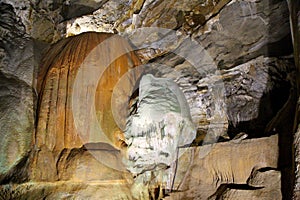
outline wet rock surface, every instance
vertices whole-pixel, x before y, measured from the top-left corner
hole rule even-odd
[[[130,68],[134,68],[139,61],[135,55],[130,51],[130,47],[127,42],[120,37],[105,33],[83,33],[83,34],[65,39],[54,45],[47,53],[43,62],[46,72],[40,71],[38,82],[39,100],[36,133],[34,139],[34,144],[33,157],[31,163],[31,179],[38,181],[54,181],[59,180],[57,169],[59,160],[59,156],[65,148],[71,149],[81,147],[84,143],[99,142],[106,142],[118,148],[122,147],[116,133],[121,131],[114,120],[111,107],[112,89],[116,83]],[[107,55],[102,52],[111,52],[107,60],[102,57],[102,61],[94,62],[102,55]],[[118,50],[111,50],[109,49],[129,50],[125,55],[118,53]],[[129,94],[122,90],[125,103]],[[131,81],[123,84],[124,89],[130,86]],[[95,108],[95,112],[91,112],[92,108]],[[105,39],[107,42],[100,45]],[[133,77],[132,82],[137,81]],[[114,39],[109,40],[110,36]]]

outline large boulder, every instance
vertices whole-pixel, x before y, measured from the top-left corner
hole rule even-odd
[[[177,173],[177,177],[183,177],[181,182],[176,187],[177,192],[171,195],[166,199],[180,199],[184,198],[191,199],[216,199],[220,198],[237,199],[281,199],[281,188],[280,173],[277,169],[278,163],[278,134],[273,136],[264,138],[245,140],[239,139],[213,145],[205,145],[201,147],[187,149],[178,161],[179,165]]]

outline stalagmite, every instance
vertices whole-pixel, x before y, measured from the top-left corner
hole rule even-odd
[[[157,183],[158,187],[172,190],[173,182],[176,176],[176,161],[178,158],[178,148],[191,144],[196,135],[196,131],[191,119],[189,107],[182,92],[174,81],[170,79],[162,78],[156,78],[149,74],[142,77],[139,88],[139,96],[136,113],[129,117],[125,134],[126,140],[128,147],[128,158],[127,167],[133,174],[137,176],[135,184],[140,186],[142,182],[154,188]]]

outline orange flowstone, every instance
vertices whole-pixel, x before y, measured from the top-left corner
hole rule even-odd
[[[103,41],[113,36],[115,41],[106,43],[103,52],[98,52],[105,54],[105,58],[109,58],[114,57],[114,49],[126,49],[126,52],[131,51],[119,57],[110,64],[103,73],[98,83],[95,95],[95,107],[98,121],[104,133],[116,148],[120,148],[123,130],[120,129],[116,123],[112,114],[111,101],[113,90],[119,79],[131,69],[139,65],[140,62],[127,41],[121,37],[113,34],[90,32],[67,38],[53,45],[45,55],[39,75],[37,88],[39,95],[37,130],[34,139],[35,146],[40,149],[47,149],[46,151],[53,153],[54,162],[57,162],[59,152],[66,148],[77,148],[82,146],[87,140],[83,141],[75,127],[72,106],[72,95],[75,79],[81,65],[92,50]],[[127,82],[123,86],[127,92],[131,91],[125,88],[133,88],[133,86],[138,79],[141,73],[137,70],[136,75],[131,81]],[[40,160],[48,158],[38,158],[35,156],[34,161],[40,170],[42,166],[47,164]],[[119,97],[124,101],[128,101],[128,94],[123,97],[121,93]]]
[[[74,80],[80,66],[89,53],[100,43],[114,34],[96,33],[89,32],[76,36],[68,38],[54,45],[47,54],[43,62],[43,69],[47,69],[45,77],[41,73],[38,86],[40,92],[39,111],[36,139],[37,144],[46,144],[50,150],[83,146],[81,140],[75,130],[71,106],[71,98]],[[113,89],[120,78],[130,69],[140,64],[139,58],[132,52],[130,54],[123,55],[113,62],[105,71],[99,82],[96,92],[95,106],[96,110],[102,116],[97,116],[104,132],[114,143],[119,143],[113,138],[113,134],[120,131],[113,118],[111,108],[111,100]],[[107,46],[107,51],[102,53],[109,54],[106,56],[111,57],[115,48],[129,48],[128,42],[120,37],[115,37],[121,41],[112,43],[113,46]]]

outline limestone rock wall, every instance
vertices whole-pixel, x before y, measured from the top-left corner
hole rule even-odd
[[[196,1],[183,2],[171,1],[134,1],[128,6],[124,6],[125,1],[114,2],[112,7],[127,13],[120,18],[118,12],[108,13],[110,3],[106,4],[91,15],[87,15],[74,21],[69,21],[67,32],[73,34],[90,30],[97,31],[103,31],[103,26],[107,32],[119,32],[130,39],[137,35],[136,29],[147,27],[157,27],[175,30],[178,37],[164,37],[155,40],[154,49],[139,49],[139,54],[143,62],[153,65],[166,64],[172,67],[177,71],[183,70],[184,66],[173,67],[181,63],[188,66],[180,58],[171,60],[167,52],[171,50],[181,48],[180,44],[184,43],[184,38],[190,37],[205,49],[213,63],[212,67],[203,70],[203,62],[198,54],[188,55],[197,59],[197,66],[192,62],[190,67],[184,69],[186,77],[178,79],[171,71],[162,67],[159,71],[162,74],[169,73],[165,76],[174,76],[174,80],[182,83],[182,88],[188,88],[185,93],[188,99],[195,99],[190,104],[193,119],[197,125],[201,121],[205,121],[197,128],[204,129],[209,118],[206,112],[211,103],[204,108],[203,104],[194,102],[198,95],[188,82],[203,78],[203,74],[196,73],[205,71],[205,77],[213,76],[217,69],[221,70],[237,69],[236,67],[251,60],[260,59],[259,55],[271,60],[276,56],[283,56],[290,55],[292,51],[292,45],[288,18],[289,12],[286,1],[273,1],[263,0],[254,2],[245,0],[246,1],[208,1],[200,3]],[[225,89],[232,99],[248,99],[240,101],[228,101],[229,108],[223,111],[229,117],[222,116],[225,129],[228,120],[235,125],[239,122],[250,122],[262,114],[259,109],[260,100],[264,93],[268,93],[275,84],[272,80],[263,80],[259,94],[254,103],[241,93],[233,95],[228,92],[234,86],[229,86]],[[245,101],[249,102],[243,105],[245,111],[238,114],[233,110],[242,107],[237,104]],[[241,78],[237,83],[245,85],[252,84]],[[145,41],[152,40],[153,34],[144,40],[138,41],[138,46]],[[268,113],[277,111],[266,111],[266,121],[275,113]],[[251,68],[260,72],[262,64]],[[282,82],[288,85],[290,81],[281,76]],[[287,63],[286,67],[293,71],[292,63]],[[110,17],[119,19],[116,21],[112,20],[102,21]],[[201,81],[201,82],[211,82],[210,78]],[[265,79],[261,76],[254,79]],[[267,88],[264,92],[262,87]],[[267,122],[263,122],[262,127]],[[199,109],[202,105],[203,109]]]
[[[247,199],[281,199],[280,183],[280,173],[277,169],[277,163],[278,149],[277,144],[278,140],[278,136],[272,136],[268,138],[264,138],[240,141],[233,140],[230,142],[214,144],[216,146],[204,146],[187,150],[183,156],[179,160],[179,164],[178,177],[183,177],[177,186],[178,193],[171,194],[167,199],[180,199],[184,198],[197,199],[216,199],[220,198],[229,199],[234,199],[238,198]],[[222,156],[227,157],[227,153],[230,159],[221,159]],[[187,163],[189,163],[189,170],[185,172]],[[270,181],[263,182],[268,179],[273,181]],[[252,152],[249,156],[248,152]],[[249,150],[252,148],[256,150]],[[238,154],[231,153],[238,152]]]
[[[300,73],[300,48],[299,44],[300,38],[300,3],[295,1],[288,1],[290,13],[290,20],[293,39],[293,43],[295,62],[296,66],[297,76],[298,78]],[[298,99],[296,107],[295,117],[294,124],[294,139],[293,143],[294,147],[294,152],[295,164],[294,168],[295,174],[295,181],[293,193],[293,198],[295,199],[299,198],[300,195],[299,190],[299,155],[300,157],[299,151],[300,153],[299,137],[300,107],[299,97],[300,89],[299,91],[300,86],[300,82],[299,77],[296,81],[297,89],[296,91]]]
[[[1,56],[0,59],[0,80],[1,90],[0,94],[1,102],[0,111],[1,115],[0,120],[1,147],[0,172],[0,181],[4,182],[11,178],[11,176],[17,166],[23,166],[28,156],[34,132],[35,104],[37,97],[34,87],[34,76],[37,65],[36,59],[34,56],[34,43],[26,33],[25,28],[16,14],[13,7],[7,4],[1,3],[1,19],[0,30],[1,34],[0,51]],[[19,175],[20,181],[26,180],[26,174],[22,171]]]
[[[272,137],[239,141],[240,140],[234,140],[230,142],[219,143],[212,146],[192,147],[184,150],[184,153],[178,161],[178,167],[174,187],[174,193],[171,193],[163,199],[216,199],[220,198],[229,199],[263,199],[267,200],[276,199],[281,199],[280,173],[277,168],[278,156],[278,136],[270,136]],[[77,161],[69,164],[69,168],[65,168],[59,173],[65,178],[73,176],[73,181],[47,182],[32,182],[16,185],[1,185],[0,197],[8,198],[7,197],[24,199],[55,198],[80,199],[84,198],[97,199],[108,199],[112,198],[121,199],[133,199],[131,186],[130,175],[120,180],[123,176],[117,172],[102,166],[84,149],[72,149],[73,153],[68,150],[64,152],[66,156],[62,161],[67,161],[67,155],[73,155],[70,157],[78,157]],[[96,169],[108,170],[108,174],[97,175],[89,174],[89,171],[83,169]],[[137,199],[143,199],[150,196],[142,191],[140,187],[136,194],[141,196]],[[228,156],[231,159],[220,159]],[[111,180],[98,182],[98,180]],[[78,180],[85,180],[83,183]],[[107,177],[109,174],[114,176]]]
[[[172,192],[169,198],[228,199],[290,199],[292,184],[292,123],[296,96],[292,93],[295,82],[295,74],[288,5],[285,0],[209,0],[205,1],[151,0],[111,0],[91,1],[69,0],[24,1],[4,0],[0,4],[0,99],[0,133],[3,138],[0,143],[0,175],[1,189],[0,196],[5,199],[12,198],[36,199],[43,198],[87,198],[94,199],[101,198],[132,199],[130,192],[132,181],[131,175],[108,168],[95,160],[95,156],[107,157],[109,162],[119,166],[121,153],[99,144],[93,144],[88,148],[83,147],[76,134],[62,134],[73,130],[70,108],[70,103],[63,104],[70,91],[67,85],[72,83],[72,69],[70,74],[64,65],[85,55],[85,48],[77,48],[83,44],[74,43],[66,53],[71,56],[48,71],[48,67],[57,59],[61,49],[68,44],[69,39],[61,40],[66,37],[89,31],[116,33],[130,40],[137,49],[136,54],[148,71],[158,77],[165,77],[173,79],[183,92],[191,110],[191,117],[197,129],[197,137],[193,145],[209,144],[213,141],[207,136],[215,134],[224,142],[216,145],[210,152],[230,150],[227,154],[207,154],[206,161],[192,157],[195,161],[190,165],[186,164],[175,179],[184,180],[181,184],[185,191],[178,190],[178,195]],[[118,95],[125,90],[127,99],[132,91],[128,85],[136,83],[129,79],[117,93],[110,94],[118,78],[112,76],[108,79],[101,79],[102,84],[111,87],[106,91],[98,88],[97,102],[103,95],[115,99],[115,111],[126,106],[124,101],[118,102]],[[96,116],[109,131],[118,127],[124,127],[126,112],[121,111],[117,118],[118,124],[106,122],[116,118],[115,113],[109,113],[104,120],[101,113]],[[145,34],[137,40],[138,30],[147,27],[166,28],[173,31],[169,34]],[[51,181],[63,179],[63,182],[47,183],[25,183],[18,185],[8,184],[24,182],[33,177],[37,180]],[[249,138],[239,143],[232,143],[227,141],[238,137],[242,131]],[[187,39],[196,43],[204,50],[200,54],[190,46],[186,46]],[[45,54],[50,45],[59,41],[58,48],[50,54]],[[119,139],[113,142],[123,147],[123,139],[119,130],[114,133]],[[221,81],[223,86],[216,100],[214,91]],[[51,134],[42,134],[49,118]],[[220,171],[216,168],[228,161],[228,171]],[[244,163],[242,158],[257,156],[256,161]],[[111,106],[108,100],[105,106],[96,105],[99,110]],[[230,168],[234,162],[241,163],[234,171]],[[214,175],[210,176],[203,172],[217,169]],[[210,146],[194,147],[195,152]],[[199,194],[195,185],[203,189],[203,194]],[[278,149],[275,136],[269,136],[278,133]],[[90,172],[99,170],[103,172],[96,175]],[[263,167],[256,169],[257,163],[263,163]],[[147,42],[154,43],[151,47],[146,47]],[[243,156],[238,152],[248,149]],[[175,54],[179,52],[184,52],[183,57]],[[36,173],[31,169],[44,169]],[[265,147],[272,147],[272,154]],[[240,173],[244,173],[243,178],[238,179]],[[91,183],[97,179],[104,182]],[[60,106],[56,107],[55,102],[61,102]],[[48,113],[57,113],[48,118]],[[42,56],[49,61],[41,61]],[[267,137],[259,139],[251,139],[257,137]],[[189,171],[190,175],[185,175],[185,171]],[[72,183],[72,179],[81,183]],[[241,160],[234,160],[240,156]]]

